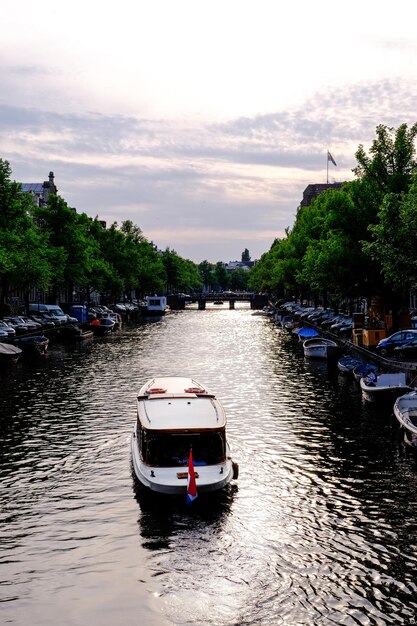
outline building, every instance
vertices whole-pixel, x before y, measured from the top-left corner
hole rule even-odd
[[[250,260],[245,262],[239,261],[228,261],[230,262],[225,265],[226,270],[229,271],[233,271],[237,269],[249,270],[255,263],[256,262]]]
[[[303,193],[303,198],[300,204],[301,207],[308,206],[312,203],[313,200],[317,198],[320,194],[329,189],[340,190],[344,182],[334,182],[336,183],[313,184],[309,184],[305,189]]]
[[[39,206],[46,205],[50,194],[57,194],[58,190],[55,184],[54,179],[54,174],[51,170],[49,173],[48,181],[44,181],[43,183],[22,183],[22,188],[23,192],[32,194],[35,204]]]

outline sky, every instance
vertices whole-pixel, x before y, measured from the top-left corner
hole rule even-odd
[[[167,247],[195,263],[239,260],[247,248],[253,261],[260,258],[293,224],[306,185],[326,182],[328,169],[329,183],[354,179],[355,152],[360,144],[369,151],[378,124],[394,127],[417,122],[417,38],[412,1],[360,0],[301,0],[294,2],[267,0],[105,0],[3,0],[0,48],[0,158],[9,161],[13,179],[23,183],[45,182],[53,170],[58,192],[68,205],[110,224],[130,220],[142,229],[144,236],[164,251]],[[338,166],[327,161],[328,149]]]

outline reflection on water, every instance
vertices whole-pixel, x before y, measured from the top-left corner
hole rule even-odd
[[[417,620],[416,547],[417,476],[409,459],[399,456],[397,434],[390,418],[391,411],[363,405],[358,386],[326,363],[306,361],[296,340],[259,315],[254,317],[244,305],[231,312],[226,306],[176,313],[157,321],[127,328],[118,334],[75,347],[52,345],[46,358],[33,364],[25,363],[0,374],[1,590],[3,622],[18,624],[64,624],[186,624],[215,626],[297,624],[411,624]],[[228,438],[240,469],[239,480],[220,494],[200,497],[189,508],[181,498],[153,497],[137,485],[131,469],[130,434],[134,424],[136,392],[150,376],[174,374],[194,377],[217,392],[228,413]]]

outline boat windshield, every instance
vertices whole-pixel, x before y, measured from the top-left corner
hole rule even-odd
[[[141,455],[144,462],[148,465],[163,467],[183,467],[187,465],[189,456],[190,448],[192,450],[194,466],[212,465],[224,462],[226,457],[225,432],[223,431],[180,434],[182,433],[149,433],[149,431],[142,430],[141,437]]]

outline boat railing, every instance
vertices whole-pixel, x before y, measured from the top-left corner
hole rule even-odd
[[[198,397],[199,399],[204,398],[213,399],[217,396],[206,392],[196,393],[185,393],[187,392],[179,393],[170,393],[162,392],[160,393],[146,393],[137,396],[137,400],[143,400],[169,399],[190,399],[190,397]]]

